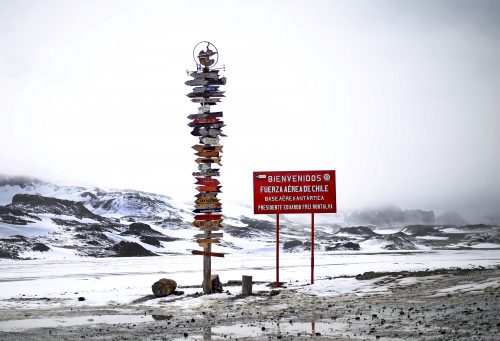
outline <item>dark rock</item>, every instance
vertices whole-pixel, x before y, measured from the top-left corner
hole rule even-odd
[[[367,271],[369,272],[364,272],[366,273],[356,275],[355,278],[358,280],[368,280],[381,277],[384,276],[384,273],[378,273],[371,271]]]
[[[150,225],[143,223],[133,223],[129,225],[129,230],[127,231],[131,234],[138,235],[143,235],[146,233],[157,233],[157,231],[153,230],[150,226]]]
[[[233,236],[241,238],[246,238],[265,235],[269,235],[273,234],[276,230],[275,223],[267,221],[249,218],[245,216],[241,216],[240,221],[248,226],[243,227],[237,226],[233,226],[228,224],[223,227],[225,231]]]
[[[21,235],[14,235],[9,238],[0,238],[0,242],[1,241],[13,243],[27,243],[28,241],[26,237]]]
[[[17,250],[9,249],[5,249],[1,247],[0,248],[0,258],[9,259],[17,259],[19,258],[19,254]]]
[[[352,242],[348,242],[346,243],[338,243],[334,246],[328,246],[324,249],[327,251],[341,251],[352,250],[356,251],[360,250],[360,245],[357,243]]]
[[[152,290],[155,297],[164,297],[174,293],[177,286],[177,284],[174,280],[170,279],[167,279],[163,278],[156,282],[152,285]]]
[[[33,251],[45,252],[50,250],[50,247],[42,243],[36,243],[32,248]]]
[[[18,208],[11,207],[11,204],[6,206],[0,206],[0,221],[8,224],[17,225],[26,225],[33,222],[37,221],[41,221],[41,219],[34,215],[30,214],[23,210]]]
[[[444,234],[433,225],[429,226],[430,225],[408,225],[402,229],[402,232],[414,236],[440,236]]]
[[[386,240],[392,243],[386,246],[385,245],[385,249],[392,250],[413,250],[417,249],[414,243],[416,240],[413,236],[409,236],[402,232],[398,232],[393,234],[385,235],[380,236],[379,239]]]
[[[78,301],[85,301],[86,300],[85,297],[78,297]]]
[[[160,247],[161,247],[161,244],[159,239],[155,237],[149,236],[141,236],[140,239],[140,241],[153,246]]]
[[[51,197],[46,197],[38,195],[24,194],[15,194],[12,200],[12,207],[23,209],[31,213],[50,213],[60,215],[68,215],[75,216],[79,218],[88,218],[100,221],[107,221],[107,219],[93,213],[88,210],[81,202],[59,199]]]
[[[285,252],[298,251],[302,250],[304,246],[304,244],[302,241],[298,240],[291,240],[283,243],[283,248]]]
[[[222,293],[223,291],[223,287],[218,275],[213,275],[211,276],[212,286],[212,292],[215,293]]]
[[[112,246],[112,250],[116,252],[116,257],[132,257],[153,256],[157,256],[156,254],[146,249],[139,244],[134,242],[122,241]]]
[[[335,234],[343,233],[356,235],[365,236],[373,236],[378,235],[372,229],[366,226],[354,226],[350,227],[342,228]]]

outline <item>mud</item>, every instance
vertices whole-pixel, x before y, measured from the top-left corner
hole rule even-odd
[[[379,276],[371,274],[366,277],[378,286],[387,288],[386,292],[334,296],[305,294],[298,288],[291,286],[271,295],[271,289],[261,291],[250,297],[243,297],[235,295],[207,300],[194,307],[165,301],[161,306],[153,308],[136,303],[74,309],[55,307],[51,309],[13,309],[0,311],[0,323],[9,320],[25,320],[27,326],[36,319],[58,320],[71,319],[83,320],[86,324],[59,326],[0,332],[0,340],[189,340],[220,340],[224,339],[255,340],[277,339],[290,340],[328,340],[335,339],[380,340],[416,339],[435,340],[497,340],[500,333],[500,269],[482,269],[466,270],[451,270],[413,274],[409,272],[386,273]]]

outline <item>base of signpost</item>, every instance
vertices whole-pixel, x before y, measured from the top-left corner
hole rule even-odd
[[[203,282],[203,290],[204,294],[211,294],[212,292],[211,268],[211,256],[209,255],[211,251],[211,246],[209,243],[209,246],[204,248],[204,252],[208,253],[207,254],[203,256],[204,279]]]

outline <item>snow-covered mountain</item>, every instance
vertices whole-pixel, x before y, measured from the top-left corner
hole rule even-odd
[[[121,190],[79,186],[62,186],[27,177],[12,177],[0,176],[0,258],[35,258],[89,256],[97,257],[118,256],[149,256],[173,253],[187,253],[198,248],[193,235],[199,232],[192,224],[193,219],[192,206],[178,202],[169,196],[133,190]],[[392,207],[390,212],[357,212],[338,217],[336,223],[320,222],[315,225],[315,248],[333,252],[342,251],[363,251],[422,250],[440,248],[500,247],[500,229],[493,225],[413,225],[389,224],[390,220],[426,222],[434,219],[434,213],[417,210],[399,212]],[[254,217],[245,209],[233,205],[230,210],[224,210],[223,237],[213,250],[224,252],[271,252],[275,249],[276,228],[273,218],[265,216]],[[284,216],[280,226],[280,243],[284,252],[310,250],[310,224],[293,221]],[[350,222],[362,220],[379,224],[349,226]]]

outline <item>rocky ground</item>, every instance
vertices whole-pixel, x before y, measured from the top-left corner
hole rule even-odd
[[[217,340],[224,339],[257,340],[270,339],[303,340],[308,339],[329,340],[333,339],[382,340],[416,339],[437,340],[461,339],[466,340],[497,340],[500,333],[500,268],[490,269],[421,271],[417,272],[366,273],[356,278],[361,281],[372,281],[376,287],[385,288],[383,292],[355,293],[339,296],[305,294],[300,288],[292,286],[278,290],[270,288],[245,298],[232,295],[208,300],[195,307],[185,304],[174,304],[171,300],[155,308],[147,307],[138,302],[117,306],[92,307],[72,309],[58,307],[48,310],[23,310],[15,309],[0,311],[1,320],[47,318],[64,318],[82,316],[94,316],[120,314],[135,315],[139,321],[142,316],[151,318],[148,322],[137,322],[114,324],[91,324],[82,326],[30,329],[24,331],[0,333],[0,340],[191,340]],[[190,299],[182,296],[175,300]]]

